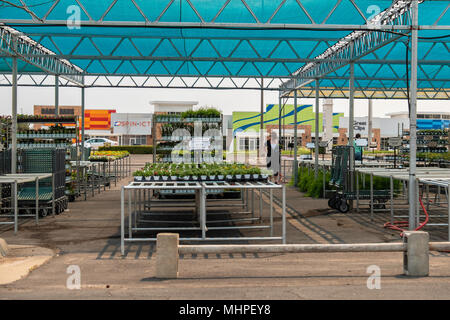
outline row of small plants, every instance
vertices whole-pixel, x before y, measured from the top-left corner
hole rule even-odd
[[[201,108],[197,110],[189,110],[184,112],[180,114],[165,114],[155,115],[156,122],[185,122],[200,121],[213,122],[217,122],[221,120],[221,115],[220,111],[214,108]]]
[[[168,124],[164,124],[161,128],[161,135],[163,139],[167,139],[168,137],[172,137],[173,132],[177,130],[178,129],[185,129],[189,132],[184,134],[190,137],[194,136],[194,127],[192,123],[166,123]],[[218,123],[214,123],[210,122],[208,123],[203,123],[202,126],[202,134],[204,134],[207,130],[212,129],[220,129],[220,127]]]
[[[164,152],[166,152],[165,154],[157,155],[157,158],[159,162],[168,163],[173,163],[174,161],[172,154],[168,153],[165,150]],[[211,163],[217,161],[217,159],[215,159],[214,150],[211,156],[211,154],[204,154],[206,153],[201,154],[201,160],[202,162]],[[190,160],[191,162],[195,162],[195,156],[193,152],[187,151],[187,153],[191,153]],[[180,150],[179,155],[179,156],[183,156],[185,152],[181,151]],[[226,155],[224,152],[222,156],[223,160],[226,160]],[[184,159],[183,157],[183,161],[185,161]]]
[[[418,152],[416,156],[418,161],[437,161],[435,162],[442,161],[450,161],[450,152],[436,153],[422,153]],[[409,154],[405,154],[401,156],[406,160],[409,160]]]
[[[444,129],[445,130],[437,129],[427,129],[423,130],[419,130],[417,131],[417,135],[439,135],[437,136],[444,135],[448,135],[449,131]]]
[[[121,159],[126,157],[130,155],[128,151],[92,151],[90,157],[89,156],[89,161],[96,162],[106,162]]]
[[[31,121],[52,120],[75,120],[75,116],[71,115],[62,115],[58,116],[50,115],[31,115],[19,114],[18,116],[17,114],[17,119],[23,121],[28,121],[33,122]]]
[[[137,146],[109,146],[99,147],[98,151],[126,151],[130,154],[152,154],[153,152],[153,146],[149,145],[142,145]]]
[[[28,149],[49,148],[68,148],[70,145],[70,143],[64,142],[60,141],[50,141],[30,142],[18,142],[17,144],[17,148],[22,149]]]
[[[267,181],[268,177],[268,173],[262,172],[260,168],[241,164],[188,164],[159,163],[155,164],[148,164],[142,169],[133,173],[136,181],[220,181]]]
[[[64,139],[67,138],[74,138],[76,135],[76,128],[65,128],[61,126],[53,126],[48,129],[30,130],[22,130],[17,132],[17,138],[25,139],[42,138],[49,138],[47,137]]]

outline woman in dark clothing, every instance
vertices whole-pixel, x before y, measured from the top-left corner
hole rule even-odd
[[[279,161],[280,152],[278,142],[278,138],[276,132],[272,132],[272,138],[269,137],[266,143],[267,155],[267,168],[273,172],[273,176],[275,177],[275,182],[279,184],[280,159]]]

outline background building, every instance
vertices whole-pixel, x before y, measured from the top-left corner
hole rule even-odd
[[[236,146],[237,150],[255,150],[259,149],[259,141],[260,119],[261,113],[257,112],[233,112],[233,135],[236,140]],[[315,136],[315,112],[312,105],[299,105],[297,108],[297,145],[304,146],[310,142],[314,142]],[[294,142],[294,105],[285,105],[282,109],[282,113],[281,118],[283,130],[283,136],[280,141],[282,146],[287,150],[290,143]],[[324,129],[324,118],[328,128],[327,137],[331,135],[337,142],[339,123],[339,118],[343,117],[344,113],[333,113],[332,104],[324,109],[327,114],[324,117],[323,113],[319,113],[319,137],[322,137]],[[264,129],[268,133],[279,130],[279,105],[268,104],[264,113]]]
[[[417,114],[417,125],[418,129],[442,129],[450,127],[450,112],[420,112],[420,110]],[[385,115],[389,116],[393,119],[409,119],[409,116],[408,112],[397,112],[393,113],[389,113]]]
[[[112,133],[120,144],[118,145],[153,145],[152,132],[152,121],[153,115],[149,113],[111,113],[111,119]]]
[[[112,139],[112,140],[116,141],[111,130],[111,115],[117,111],[113,109],[89,109],[85,111],[85,134],[86,138],[100,137]],[[79,117],[79,125],[81,128],[81,106],[58,106],[59,115],[73,115]],[[55,114],[55,105],[34,105],[34,115],[45,115],[50,116]],[[34,129],[39,129],[41,125],[35,125]]]
[[[371,145],[377,149],[389,149],[388,142],[389,137],[397,137],[401,135],[403,130],[409,130],[409,119],[405,118],[372,118],[372,126]],[[360,134],[362,138],[368,139],[369,120],[368,117],[354,117],[354,134]],[[339,121],[339,136],[337,144],[340,145],[344,145],[348,143],[349,119],[348,117],[342,117]]]

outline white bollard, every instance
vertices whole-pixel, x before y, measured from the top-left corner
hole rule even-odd
[[[171,279],[178,277],[178,262],[179,256],[178,252],[179,236],[178,234],[168,233],[161,233],[157,235],[156,264],[156,278],[160,278]]]
[[[403,239],[407,246],[407,249],[404,253],[404,274],[408,276],[429,276],[429,235],[427,232],[417,231],[405,231]]]
[[[7,243],[4,239],[0,238],[0,258],[5,257],[8,253],[8,247]]]

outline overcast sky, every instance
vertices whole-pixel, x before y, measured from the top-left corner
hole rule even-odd
[[[114,109],[119,113],[148,112],[153,112],[150,101],[168,100],[173,101],[198,101],[200,106],[208,105],[222,110],[224,114],[230,114],[234,111],[258,111],[260,107],[260,92],[247,90],[165,89],[128,89],[88,88],[86,92],[86,109]],[[33,105],[54,105],[54,88],[18,87],[18,113],[33,114]],[[383,117],[386,113],[402,111],[407,111],[407,100],[374,100],[374,117]],[[60,88],[60,105],[80,105],[81,95],[81,90],[76,88]],[[419,100],[418,105],[419,111],[450,111],[449,101],[435,101],[431,100],[423,101]],[[0,114],[11,114],[11,88],[0,87]],[[356,99],[355,110],[355,116],[367,116],[367,100]],[[348,100],[342,99],[334,99],[334,112],[343,112],[348,115]],[[265,104],[278,104],[278,92],[265,92]],[[299,99],[299,104],[314,104],[314,99]]]

